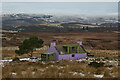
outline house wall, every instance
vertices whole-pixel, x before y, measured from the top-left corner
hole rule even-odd
[[[72,54],[63,55],[59,55],[58,60],[67,60],[80,59],[85,58],[87,55],[87,53],[77,53],[77,55],[76,53],[74,57],[72,57]]]

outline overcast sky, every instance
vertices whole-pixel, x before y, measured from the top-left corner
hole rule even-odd
[[[114,14],[118,13],[118,3],[116,2],[70,2],[72,3],[68,2],[5,2],[3,3],[2,4],[2,9],[3,13],[34,13],[38,14],[36,13],[49,14]]]
[[[119,2],[119,0],[1,0],[1,2]]]

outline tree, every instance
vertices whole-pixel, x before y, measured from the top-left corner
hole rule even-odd
[[[38,37],[30,37],[29,39],[25,39],[21,45],[19,46],[19,50],[15,50],[15,53],[19,55],[28,54],[29,54],[30,57],[32,57],[32,54],[35,49],[35,48],[39,48],[43,47],[43,42],[45,42],[41,39],[36,38]]]

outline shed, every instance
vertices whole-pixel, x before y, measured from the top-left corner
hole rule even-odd
[[[41,56],[41,60],[44,61],[55,61],[56,59],[56,53],[52,52],[48,52],[46,53],[42,53]]]

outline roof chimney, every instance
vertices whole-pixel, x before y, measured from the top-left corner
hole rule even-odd
[[[80,45],[82,45],[82,41],[80,41],[76,42]]]
[[[56,43],[55,42],[51,42],[51,47],[56,46]]]

